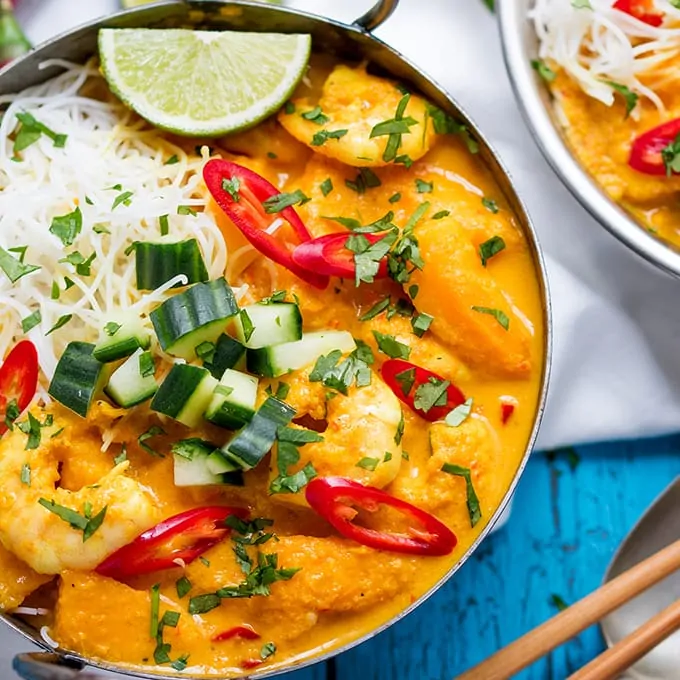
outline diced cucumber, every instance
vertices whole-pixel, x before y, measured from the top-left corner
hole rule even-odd
[[[218,339],[216,343],[212,359],[209,361],[204,361],[204,367],[208,369],[214,377],[219,380],[227,369],[245,370],[246,364],[246,349],[240,342],[228,335],[222,334]]]
[[[214,390],[218,383],[216,379],[212,377],[207,369],[186,364],[175,364],[163,382],[150,405],[150,409],[164,414],[190,427],[195,428],[200,424],[203,414],[211,400]]]
[[[174,482],[177,487],[199,486],[228,484],[239,486],[243,486],[243,479],[242,472],[233,468],[223,472],[213,473],[208,466],[208,462],[212,454],[216,451],[216,447],[210,443],[197,438],[178,441],[173,447],[174,461]]]
[[[212,399],[205,413],[206,419],[215,424],[230,429],[237,429],[244,425],[251,420],[255,412],[255,407],[257,396],[258,379],[252,376],[231,369],[227,369],[220,380],[218,385],[215,389]]]
[[[135,248],[136,270],[136,282],[138,290],[155,290],[179,274],[184,274],[187,278],[189,284],[208,281],[209,276],[196,239],[189,239],[181,242],[164,243],[137,242]]]
[[[302,318],[297,304],[285,303],[258,303],[244,307],[239,315],[235,320],[235,328],[237,337],[247,348],[252,349],[298,340],[302,337]]]
[[[276,438],[278,427],[286,425],[291,421],[295,414],[295,410],[287,404],[273,397],[268,397],[249,423],[236,434],[221,450],[227,460],[236,463],[242,470],[248,470],[257,466],[271,449]]]
[[[207,459],[207,466],[211,473],[216,475],[228,473],[238,470],[240,470],[239,466],[232,462],[226,459],[221,450],[217,449],[210,454]]]
[[[351,334],[346,331],[323,331],[304,333],[301,340],[247,351],[247,367],[250,372],[269,377],[277,377],[312,364],[322,355],[325,355],[334,350],[340,350],[343,354],[348,353],[356,349],[356,344]]]
[[[136,314],[131,314],[126,317],[107,323],[103,330],[102,337],[96,345],[93,354],[98,361],[106,363],[125,358],[140,348],[145,350],[149,348],[151,336],[149,331],[145,326],[141,318]]]
[[[124,408],[130,408],[151,398],[159,388],[155,378],[155,366],[151,352],[139,349],[134,353],[118,368],[114,371],[104,391],[117,404]]]
[[[107,366],[93,357],[94,345],[89,343],[74,341],[68,344],[56,367],[54,375],[48,389],[49,395],[63,405],[82,417],[86,417],[92,401],[100,394],[108,376]]]
[[[231,288],[225,280],[221,278],[207,283],[199,283],[167,300],[149,314],[162,349],[172,355],[184,358],[189,361],[197,358],[196,348],[207,342],[214,343],[224,330],[228,321],[238,313],[238,307]]]

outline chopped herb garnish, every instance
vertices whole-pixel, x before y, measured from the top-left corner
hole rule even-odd
[[[167,433],[159,426],[153,426],[138,437],[138,443],[140,447],[153,456],[164,457],[164,456],[156,451],[145,442],[152,438],[160,435],[164,435]]]
[[[661,156],[665,166],[667,176],[671,176],[674,173],[680,173],[680,134],[678,134],[674,140],[661,150]]]
[[[405,422],[404,418],[403,411],[401,411],[400,418],[394,438],[395,444],[400,445],[403,438],[404,431],[405,427]]]
[[[576,9],[588,9],[593,10],[590,0],[571,0],[572,6]]]
[[[220,606],[221,602],[221,598],[215,593],[209,593],[193,597],[190,599],[188,609],[189,614],[193,615],[206,613]]]
[[[376,303],[365,313],[361,316],[359,318],[360,321],[367,321],[374,318],[380,314],[390,306],[390,296],[385,297]]]
[[[428,105],[427,109],[433,122],[434,129],[437,134],[456,134],[462,137],[470,153],[475,154],[479,152],[479,146],[477,142],[471,135],[466,125],[458,121],[453,117],[445,113],[444,111],[433,105]]]
[[[53,300],[58,300],[60,296],[60,290],[58,285],[56,281],[53,281],[51,288],[51,293],[50,298]]]
[[[415,368],[410,368],[395,375],[395,380],[400,384],[402,392],[406,397],[409,394],[412,388],[415,381]]]
[[[131,203],[131,198],[133,195],[133,191],[125,191],[117,196],[113,201],[111,211],[115,210],[118,206],[122,204],[128,207]]]
[[[482,264],[485,268],[489,259],[490,259],[505,249],[506,245],[504,239],[499,236],[494,236],[479,245],[479,252]]]
[[[419,291],[419,286],[415,284],[414,284],[410,286],[409,285],[408,292],[409,296],[413,301],[416,298]]]
[[[99,529],[103,522],[105,518],[108,506],[104,506],[100,512],[95,515],[91,517],[88,514],[88,521],[86,526],[83,532],[83,543],[87,540]]]
[[[151,638],[156,638],[158,636],[159,622],[160,594],[160,584],[156,584],[151,587],[150,594],[151,615],[150,634]]]
[[[392,204],[398,202],[401,198],[401,193],[398,192],[394,194],[387,200]]]
[[[28,249],[28,246],[18,246],[16,247],[7,248],[9,252],[16,253],[19,255],[19,261],[22,265],[24,263],[25,255]]]
[[[261,660],[265,660],[276,653],[276,645],[272,642],[267,642],[261,649],[260,654]]]
[[[436,220],[438,220],[448,216],[451,214],[450,211],[446,210],[442,210],[437,212],[433,215],[431,219]]]
[[[107,336],[111,337],[115,335],[120,329],[122,325],[115,322],[108,322],[104,327],[104,332]]]
[[[368,457],[364,457],[358,461],[355,465],[364,469],[371,471],[375,471],[375,470],[380,462],[379,458]]]
[[[498,322],[506,331],[509,329],[509,325],[510,321],[508,316],[501,310],[490,308],[478,306],[471,306],[472,310],[481,313],[490,315],[494,317]]]
[[[406,451],[402,451],[402,455],[401,453],[402,459],[409,461],[410,459],[409,453]]]
[[[55,147],[60,148],[64,147],[68,136],[64,134],[58,134],[37,120],[32,114],[25,112],[15,114],[21,125],[21,126],[15,138],[13,149],[14,153],[16,154],[34,143],[44,134],[52,140]]]
[[[125,444],[122,444],[120,453],[115,457],[114,458],[114,465],[118,465],[123,462],[127,460],[127,448]]]
[[[169,214],[159,216],[159,224],[160,232],[161,236],[166,236],[169,232]]]
[[[484,207],[488,210],[494,214],[498,214],[499,210],[498,206],[495,200],[487,198],[488,197],[483,197],[481,202]]]
[[[66,325],[73,318],[73,314],[66,314],[59,317],[56,322],[45,334],[45,336],[49,336],[52,333]]]
[[[68,277],[64,277],[65,291],[67,291],[76,284],[75,283],[75,282]]]
[[[152,354],[149,352],[143,352],[139,357],[139,370],[140,374],[143,378],[150,377],[155,375],[155,366]]]
[[[237,176],[234,176],[230,179],[222,179],[222,187],[224,191],[226,191],[235,202],[240,202],[240,190],[241,182]]]
[[[30,487],[31,483],[31,469],[30,464],[26,463],[22,466],[20,478],[22,484]]]
[[[172,668],[177,671],[181,671],[185,670],[188,664],[189,654],[184,654],[178,658],[178,659],[171,663]]]
[[[388,253],[397,240],[398,233],[396,229],[390,231],[373,244],[362,234],[356,234],[348,237],[345,247],[354,253],[355,271],[355,285],[359,286],[361,282],[372,283],[379,270],[381,261]]]
[[[537,71],[538,75],[547,82],[551,82],[556,79],[557,75],[543,60],[539,59],[533,59],[531,63],[532,68]]]
[[[445,406],[448,398],[447,391],[450,384],[448,381],[430,377],[427,382],[420,384],[416,389],[414,395],[414,404],[415,408],[427,413],[435,406]]]
[[[41,270],[39,266],[29,265],[23,264],[22,260],[18,260],[12,256],[9,252],[0,247],[0,268],[12,283],[14,283],[24,276],[25,276],[35,271]]]
[[[559,611],[563,611],[569,607],[569,606],[566,602],[560,595],[556,594],[551,594],[551,604]]]
[[[383,462],[384,463],[388,462],[392,460],[393,456],[391,452],[387,451],[384,455],[382,463]]]
[[[86,195],[85,197],[85,201],[87,205],[94,205],[93,201]]]
[[[311,141],[311,146],[320,146],[324,144],[329,139],[340,139],[348,133],[348,129],[339,129],[332,131],[326,130],[322,130],[314,134],[314,135]]]
[[[164,164],[167,165],[171,165],[179,163],[179,159],[177,155],[175,154],[170,157]]]
[[[411,350],[410,346],[400,342],[393,335],[383,334],[375,330],[372,331],[379,349],[383,353],[392,358],[408,359],[410,356]]]
[[[345,180],[346,186],[359,194],[364,194],[368,188],[375,188],[381,186],[381,181],[377,175],[369,168],[364,167],[360,169],[358,174],[354,180]]]
[[[288,207],[295,205],[302,205],[312,200],[299,189],[291,193],[282,193],[269,197],[263,202],[263,206],[267,214],[277,213]]]
[[[441,469],[444,472],[456,476],[460,476],[465,479],[466,485],[467,506],[471,525],[473,527],[477,524],[482,517],[479,501],[472,482],[470,469],[450,463],[445,463]]]
[[[49,230],[52,234],[59,238],[64,246],[71,246],[81,232],[82,228],[82,214],[80,208],[76,206],[75,210],[70,213],[52,218],[51,224]]]
[[[177,594],[180,599],[189,593],[192,588],[192,585],[190,581],[186,576],[182,576],[175,582]]]
[[[200,555],[199,560],[204,566],[209,567],[210,567],[210,561],[206,558]]]
[[[423,202],[414,212],[407,222],[398,241],[388,255],[387,260],[388,272],[391,278],[398,283],[403,284],[408,282],[412,272],[416,269],[423,269],[424,263],[420,255],[417,238],[413,234],[413,230],[418,221],[422,218],[430,206],[429,202]]]
[[[289,115],[294,113],[296,109],[295,104],[291,101],[287,101],[284,106],[284,112]]]
[[[86,259],[79,251],[71,253],[57,262],[62,263],[67,263],[73,265],[80,276],[91,276],[91,265],[96,257],[96,252],[91,254],[91,256]],[[127,249],[125,254],[128,254]]]
[[[38,502],[39,504],[68,523],[72,528],[83,531],[83,543],[90,538],[102,524],[107,510],[107,505],[94,517],[88,517],[64,506],[57,504],[52,500],[48,500],[44,498],[40,498]]]
[[[278,386],[276,392],[274,396],[280,400],[285,400],[288,395],[290,391],[290,385],[284,382],[280,382]]]
[[[14,423],[19,416],[20,412],[17,401],[16,399],[11,399],[7,404],[5,408],[4,423],[11,432],[13,429]]]
[[[417,178],[415,179],[416,191],[419,193],[429,193],[433,191],[433,182],[427,182],[423,180]]]
[[[323,114],[320,106],[316,106],[315,108],[309,111],[301,113],[301,117],[320,126],[325,124],[330,120],[327,116]]]
[[[188,215],[195,216],[198,214],[197,213],[194,209],[189,206],[185,205],[179,205],[177,209],[177,214],[180,215]]]
[[[323,181],[320,185],[320,189],[324,197],[328,196],[333,190],[333,185],[330,177]]]
[[[278,157],[276,153],[270,151],[268,152],[267,153],[267,157],[271,159],[277,159]]]
[[[255,329],[253,324],[246,310],[242,309],[239,314],[239,316],[242,326],[245,340],[247,343],[250,339]]]
[[[429,328],[431,324],[434,319],[434,317],[426,313],[419,313],[416,317],[411,318],[411,323],[413,330],[414,334],[418,337],[422,337]]]
[[[397,154],[401,144],[403,134],[409,134],[411,126],[416,125],[418,121],[411,117],[404,118],[404,113],[411,96],[408,92],[405,92],[397,105],[394,118],[379,123],[373,127],[370,134],[370,138],[381,136],[388,135],[388,139],[382,157],[385,162],[393,161],[398,163]]]
[[[279,427],[277,434],[278,443],[277,456],[277,468],[280,475],[271,482],[269,490],[270,494],[283,493],[296,493],[306,486],[310,480],[317,476],[317,472],[311,463],[307,463],[302,469],[293,474],[289,474],[289,468],[298,464],[300,460],[300,455],[298,447],[311,443],[323,441],[323,436],[314,431],[287,427]]]
[[[28,316],[21,320],[22,330],[25,334],[40,324],[42,319],[41,315],[41,311],[38,309]]]
[[[446,415],[445,420],[446,424],[453,427],[458,427],[468,418],[471,412],[473,402],[472,398],[468,398],[464,403],[457,406]]]
[[[354,382],[358,388],[369,385],[371,381],[371,372],[369,366],[374,363],[375,359],[369,346],[360,340],[355,340],[357,347],[344,361],[338,363],[342,356],[340,350],[334,350],[327,355],[318,358],[312,371],[309,376],[310,382],[321,382],[327,387],[346,395],[348,389]]]
[[[271,296],[263,298],[260,302],[260,304],[273,304],[285,302],[287,295],[287,290],[279,290],[274,292]]]

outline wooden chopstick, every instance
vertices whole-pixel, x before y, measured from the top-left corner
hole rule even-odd
[[[498,652],[473,668],[458,676],[456,680],[507,680],[521,670],[530,665],[553,649],[595,623],[612,611],[650,587],[659,582],[680,568],[680,539],[625,572]]]
[[[580,670],[570,676],[567,680],[614,680],[623,672],[673,633],[680,628],[680,600],[678,600],[631,633],[615,645],[607,650]]]

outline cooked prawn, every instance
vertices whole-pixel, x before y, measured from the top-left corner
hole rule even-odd
[[[372,129],[379,123],[395,118],[398,104],[404,95],[393,82],[367,73],[365,67],[351,68],[340,64],[331,73],[324,84],[321,97],[315,102],[306,97],[293,99],[294,111],[284,108],[279,115],[279,121],[291,135],[318,153],[335,159],[352,166],[376,167],[389,164],[382,158],[390,135],[370,137]],[[416,122],[410,125],[408,133],[403,133],[397,154],[407,156],[412,160],[417,160],[427,153],[435,138],[434,126],[428,123],[426,102],[418,95],[411,95],[403,115],[404,120],[410,118]],[[304,114],[314,111],[317,106],[321,109],[317,118],[309,120]],[[312,143],[315,136],[318,143]]]
[[[370,385],[363,387],[350,386],[347,396],[330,391],[319,382],[308,382],[309,368],[292,374],[286,381],[291,386],[286,401],[297,410],[297,418],[308,417],[328,423],[321,442],[307,444],[299,448],[301,462],[288,472],[292,474],[311,462],[319,476],[338,475],[356,480],[364,484],[382,488],[391,483],[398,474],[402,459],[400,438],[397,434],[402,415],[399,401],[378,375],[372,373]],[[283,502],[304,503],[304,494],[278,494],[272,497]],[[272,458],[270,476],[271,480],[279,475],[276,450]]]
[[[16,429],[0,441],[0,541],[4,547],[41,574],[56,574],[69,569],[92,570],[107,556],[156,523],[158,518],[153,495],[138,482],[125,475],[129,462],[125,461],[116,466],[96,484],[73,491],[55,487],[59,479],[59,462],[62,456],[58,437],[53,439],[43,432],[43,442],[37,449],[25,450],[26,437]],[[83,530],[75,528],[67,521],[40,504],[41,499],[55,507],[67,508],[84,517],[93,516],[106,508],[103,524],[85,541]]]

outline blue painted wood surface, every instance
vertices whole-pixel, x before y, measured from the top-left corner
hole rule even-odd
[[[614,443],[580,447],[575,458],[569,449],[551,454],[535,453],[518,488],[510,522],[485,542],[449,583],[407,618],[374,639],[324,665],[286,675],[286,680],[449,680],[556,613],[553,594],[571,603],[597,587],[618,544],[650,503],[680,472],[680,436],[629,443]],[[595,626],[516,677],[520,680],[562,680],[602,651],[604,641]]]

